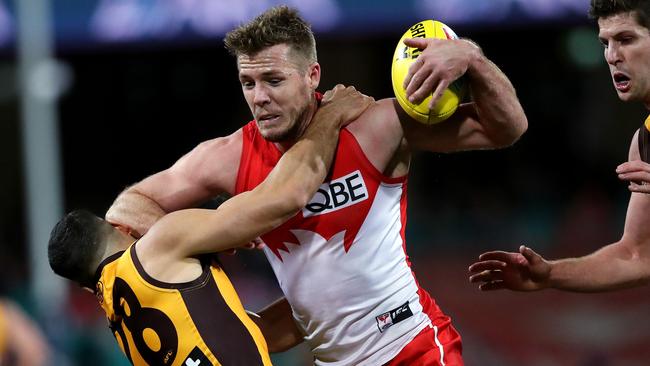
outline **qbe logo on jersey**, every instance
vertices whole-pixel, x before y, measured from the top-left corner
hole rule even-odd
[[[339,210],[358,203],[368,199],[368,194],[366,186],[360,171],[356,171],[326,183],[322,184],[312,199],[303,209],[303,217],[307,217],[320,215]]]

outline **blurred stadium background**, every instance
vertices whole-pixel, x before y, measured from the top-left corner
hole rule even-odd
[[[514,249],[523,242],[551,258],[582,255],[620,237],[629,193],[616,176],[613,169],[626,159],[630,138],[647,113],[641,105],[625,105],[617,100],[597,38],[596,27],[587,17],[588,0],[356,0],[293,0],[284,2],[299,9],[315,30],[323,73],[322,91],[338,83],[351,84],[376,98],[391,97],[390,64],[394,46],[407,27],[422,19],[434,18],[449,24],[459,35],[473,39],[511,79],[529,118],[530,128],[520,142],[510,149],[447,155],[422,154],[415,157],[410,180],[408,247],[420,283],[453,318],[463,337],[467,365],[573,365],[578,366],[647,365],[650,358],[650,294],[646,288],[609,294],[581,295],[548,291],[534,294],[482,293],[467,282],[467,267],[484,249]],[[166,167],[202,140],[231,133],[251,118],[238,85],[234,60],[225,52],[221,40],[226,31],[281,1],[261,0],[0,0],[0,156],[4,178],[0,180],[0,295],[18,301],[43,328],[55,350],[50,365],[126,365],[92,296],[55,278],[46,266],[46,240],[52,225],[64,211],[84,207],[101,215],[125,186]],[[281,295],[263,254],[246,252],[224,260],[243,302],[254,311]],[[273,357],[276,365],[309,365],[309,351],[303,346]]]

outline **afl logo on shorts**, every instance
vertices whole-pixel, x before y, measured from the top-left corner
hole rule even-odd
[[[307,217],[320,215],[339,210],[363,201],[369,198],[366,186],[362,176],[359,170],[351,173],[321,185],[315,195],[307,205],[303,209],[303,217]]]

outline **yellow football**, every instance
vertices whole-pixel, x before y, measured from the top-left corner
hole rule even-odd
[[[426,38],[449,39],[458,39],[457,35],[447,26],[441,22],[432,20],[426,20],[415,24],[406,31],[397,44],[392,63],[391,75],[394,94],[398,102],[407,114],[417,121],[426,124],[434,124],[445,120],[455,112],[466,91],[466,85],[462,77],[451,84],[446,90],[433,108],[429,110],[429,106],[432,96],[430,95],[417,105],[408,101],[403,84],[405,78],[411,65],[416,61],[422,50],[406,46],[402,41],[407,38]]]

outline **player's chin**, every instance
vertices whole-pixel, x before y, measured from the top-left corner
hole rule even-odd
[[[269,123],[265,121],[258,121],[257,124],[258,129],[263,137],[267,140],[274,140],[283,135],[286,128],[280,124],[276,122],[277,123]]]
[[[260,129],[260,133],[261,133],[265,140],[272,142],[281,142],[287,140],[289,135],[287,129],[269,128],[267,129]]]

